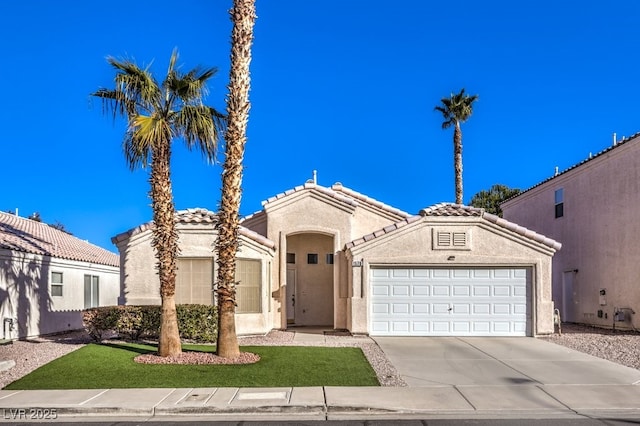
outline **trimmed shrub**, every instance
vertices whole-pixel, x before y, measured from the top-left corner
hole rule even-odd
[[[83,311],[83,325],[88,334],[96,341],[100,341],[105,333],[113,333],[132,340],[137,340],[142,337],[155,338],[159,337],[161,318],[161,311],[160,306],[139,306],[127,305],[125,306],[115,306],[92,308]],[[179,331],[181,339],[210,343],[215,341],[217,337],[217,307],[209,305],[188,304],[188,305],[176,305]]]

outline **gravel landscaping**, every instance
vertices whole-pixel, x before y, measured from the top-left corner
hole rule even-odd
[[[555,334],[541,339],[558,344],[633,368],[640,370],[640,333],[627,331],[623,332],[571,324],[563,324],[562,335]],[[8,370],[0,372],[0,389],[47,363],[79,348],[91,341],[84,332],[73,332],[65,335],[19,341],[0,346],[0,360],[14,360],[16,365]],[[344,333],[326,334],[322,342],[314,343],[294,342],[295,331],[281,331],[275,330],[264,336],[240,337],[240,345],[309,345],[339,347],[360,347],[375,371],[382,386],[406,386],[377,344],[367,337],[346,335]]]

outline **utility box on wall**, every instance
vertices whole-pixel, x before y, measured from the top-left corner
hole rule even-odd
[[[600,306],[604,306],[607,304],[606,301],[606,289],[600,289],[599,294],[599,304]]]

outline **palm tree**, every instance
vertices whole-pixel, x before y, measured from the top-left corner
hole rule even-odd
[[[436,106],[435,110],[441,112],[445,120],[442,124],[442,128],[446,129],[453,125],[454,129],[453,143],[454,147],[455,196],[456,195],[456,204],[463,204],[462,163],[462,133],[460,128],[460,124],[466,121],[472,114],[472,103],[478,99],[478,95],[466,95],[464,87],[459,93],[455,94],[452,93],[449,98],[441,98],[442,106]]]
[[[140,166],[144,168],[150,163],[150,196],[152,203],[154,225],[152,243],[155,252],[160,283],[161,309],[161,324],[158,354],[163,357],[181,354],[181,347],[175,303],[175,293],[178,247],[174,216],[175,212],[170,175],[171,142],[178,138],[182,138],[188,149],[198,148],[207,160],[213,161],[217,144],[225,123],[225,117],[213,108],[203,104],[203,97],[207,94],[206,83],[216,72],[215,68],[202,69],[198,67],[184,74],[176,69],[178,54],[175,49],[170,58],[168,71],[164,81],[160,84],[154,79],[148,68],[142,69],[129,60],[117,60],[111,57],[106,59],[116,70],[115,89],[100,89],[91,95],[102,99],[103,111],[127,118],[128,125],[123,142],[124,153],[128,165],[133,170]]]
[[[256,17],[255,0],[234,0],[233,6],[230,12],[233,25],[231,39],[231,58],[229,90],[227,101],[228,125],[225,137],[226,147],[222,178],[222,191],[217,228],[218,235],[215,247],[218,255],[217,290],[219,319],[218,323],[217,356],[232,358],[240,354],[235,325],[236,285],[235,281],[236,255],[238,247],[239,214],[244,154],[246,139],[246,130],[250,105],[249,101],[250,79],[249,67],[251,59],[251,47],[253,39],[253,29]]]

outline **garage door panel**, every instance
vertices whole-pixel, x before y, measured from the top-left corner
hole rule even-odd
[[[413,286],[412,287],[412,292],[413,296],[419,296],[417,297],[424,296],[429,296],[430,292],[430,287],[427,285],[415,285]]]
[[[462,286],[458,285],[454,285],[452,289],[452,294],[453,296],[457,296],[468,297],[471,293],[471,287],[468,285]]]
[[[450,277],[451,271],[447,269],[433,269],[435,270],[431,270],[431,275],[433,279],[444,278],[449,279]]]
[[[392,330],[395,332],[406,332],[410,331],[410,322],[408,321],[394,321],[392,324]]]
[[[493,296],[496,297],[510,297],[511,293],[511,288],[510,286],[500,285],[494,285],[493,288]]]
[[[454,279],[460,278],[469,279],[471,275],[471,271],[467,269],[456,269],[452,270],[452,278],[456,278]]]
[[[476,297],[489,297],[491,294],[491,287],[487,285],[474,285],[473,288],[473,296]]]
[[[395,279],[402,278],[410,278],[410,273],[408,269],[391,269],[392,272],[390,276]]]
[[[433,304],[432,305],[432,312],[435,314],[448,314],[449,312],[450,305],[449,304],[435,303]]]
[[[428,273],[431,272],[427,269],[413,269],[412,272],[412,276],[415,278],[428,278],[430,274]]]
[[[432,292],[433,296],[449,296],[451,290],[449,286],[439,285],[436,285],[432,286]]]
[[[390,308],[389,304],[384,303],[374,303],[372,306],[372,310],[374,314],[387,314],[390,312]]]
[[[492,275],[491,270],[487,269],[474,269],[476,270],[472,270],[472,274],[473,278],[477,280],[490,279]]]
[[[473,324],[473,330],[475,333],[479,333],[488,334],[491,332],[491,323],[488,321],[474,321]]]
[[[454,333],[469,333],[471,329],[471,323],[467,321],[454,321],[453,323],[453,327],[452,329]]]
[[[389,277],[392,270],[386,269],[373,269],[372,268],[371,273],[372,278],[387,278]]]
[[[394,303],[392,306],[392,313],[395,314],[409,314],[410,307],[410,303],[404,303],[402,304],[398,303]]]
[[[496,321],[494,322],[493,323],[493,331],[499,333],[510,333],[511,331],[511,323],[509,322],[502,322]]]
[[[430,311],[430,305],[426,303],[413,303],[412,306],[412,313],[415,314],[428,314]]]
[[[382,285],[373,285],[372,290],[372,295],[375,296],[388,296],[390,293],[390,286],[386,284]]]
[[[463,314],[467,315],[469,314],[471,310],[470,308],[470,304],[453,304],[451,308],[452,315],[453,314]]]
[[[409,288],[411,288],[407,285],[396,285],[392,287],[392,291],[394,296],[407,296],[411,293],[409,293]]]
[[[510,315],[511,311],[510,306],[509,304],[498,303],[494,303],[493,306],[492,313],[495,315]]]
[[[511,270],[507,269],[494,269],[493,272],[493,277],[497,279],[507,279],[511,278]]]
[[[380,271],[373,266],[371,275],[370,328],[372,335],[420,335],[424,336],[471,335],[527,335],[528,329],[530,273],[525,269],[503,268],[454,269],[404,268],[397,269],[389,268]]]

